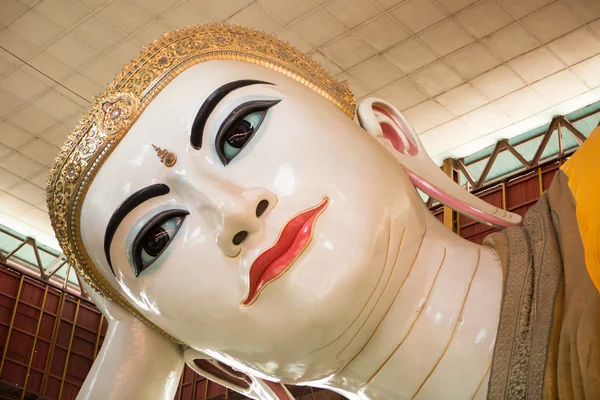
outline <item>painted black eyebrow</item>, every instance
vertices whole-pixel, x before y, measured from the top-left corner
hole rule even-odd
[[[197,150],[201,149],[204,129],[209,116],[223,98],[233,91],[243,87],[258,84],[274,85],[272,83],[255,80],[237,80],[225,84],[213,91],[205,100],[201,106],[194,120],[191,131],[190,138],[190,142],[193,148]]]
[[[104,238],[104,251],[110,268],[114,275],[114,271],[111,263],[110,250],[111,243],[115,233],[119,225],[123,220],[131,211],[144,202],[152,198],[168,194],[170,190],[168,186],[164,184],[153,184],[137,191],[124,200],[122,204],[118,207],[112,215],[107,225]]]

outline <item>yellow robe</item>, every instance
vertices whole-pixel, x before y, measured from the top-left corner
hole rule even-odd
[[[498,332],[488,390],[488,400],[577,400],[581,399],[600,400],[600,274],[598,253],[600,228],[600,129],[597,129],[556,175],[550,187],[524,217],[522,226],[509,228],[485,238],[484,244],[493,247],[498,254],[504,268],[504,288]]]
[[[586,267],[590,276],[596,287],[600,292],[600,128],[596,128],[589,137],[568,161],[560,168],[568,177],[568,184],[576,204],[576,213],[579,230],[584,248]]]

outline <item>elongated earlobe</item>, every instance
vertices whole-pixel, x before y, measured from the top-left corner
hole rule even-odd
[[[194,371],[210,380],[250,398],[258,400],[293,400],[293,397],[282,383],[273,382],[237,371],[229,366],[209,357],[203,353],[195,350],[191,348],[187,348],[184,352],[184,358],[188,366]]]
[[[367,98],[358,106],[358,115],[361,126],[384,144],[392,153],[404,168],[414,185],[428,195],[436,199],[460,213],[484,224],[499,227],[506,227],[520,224],[521,220],[520,216],[495,207],[474,196],[448,178],[432,160],[427,153],[414,129],[406,119],[394,106],[383,100],[375,98]]]

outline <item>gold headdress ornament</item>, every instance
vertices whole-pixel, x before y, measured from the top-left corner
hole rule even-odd
[[[162,334],[174,339],[149,321],[131,305],[124,297],[111,287],[92,262],[82,242],[80,228],[81,207],[91,182],[104,162],[126,134],[145,108],[167,84],[189,67],[202,62],[212,60],[239,60],[266,67],[281,73],[308,87],[331,101],[352,119],[355,111],[355,100],[346,83],[339,83],[319,65],[290,45],[262,32],[242,27],[220,24],[208,24],[176,31],[165,35],[144,49],[113,81],[103,95],[96,99],[91,109],[79,123],[62,148],[50,173],[47,189],[47,201],[51,222],[57,238],[70,263],[84,280],[106,297],[121,305]]]

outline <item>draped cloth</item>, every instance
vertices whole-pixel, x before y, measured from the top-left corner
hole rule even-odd
[[[504,288],[497,339],[491,370],[487,400],[547,400],[600,399],[600,293],[594,284],[586,267],[585,254],[576,214],[576,203],[568,183],[569,177],[562,171],[558,171],[550,187],[524,217],[522,226],[508,228],[485,238],[484,244],[495,249],[501,261],[504,272]]]

